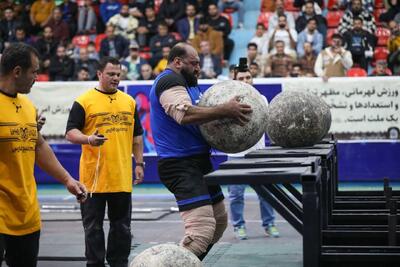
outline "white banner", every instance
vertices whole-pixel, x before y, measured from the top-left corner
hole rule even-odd
[[[99,83],[93,82],[37,82],[33,87],[30,94],[27,95],[32,101],[38,110],[38,114],[42,114],[42,116],[46,117],[46,122],[41,131],[42,134],[47,136],[58,135],[64,135],[65,133],[66,125],[70,109],[75,99],[80,95],[89,89],[94,87]]]
[[[321,96],[331,108],[332,118],[332,124],[330,132],[335,133],[355,133],[378,132],[386,132],[391,127],[395,127],[400,128],[400,114],[399,110],[400,104],[400,81],[399,77],[377,77],[373,78],[348,78],[344,79],[336,78],[329,79],[327,83],[318,78],[282,79],[283,90],[291,90],[295,89],[307,90]]]

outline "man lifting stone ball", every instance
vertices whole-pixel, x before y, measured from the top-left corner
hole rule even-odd
[[[235,98],[223,104],[211,107],[200,107],[196,105],[201,95],[197,82],[200,71],[200,61],[196,50],[188,44],[179,43],[171,49],[166,70],[159,74],[150,91],[151,111],[151,126],[157,153],[160,159],[158,163],[158,172],[161,181],[175,196],[179,210],[185,226],[185,234],[180,244],[192,252],[202,260],[207,254],[211,248],[221,237],[227,226],[227,215],[223,201],[224,197],[219,186],[206,186],[202,176],[213,170],[210,158],[210,147],[201,135],[198,125],[204,123],[224,118],[232,118],[242,125],[249,121],[247,115],[253,111],[249,105],[242,104]]]

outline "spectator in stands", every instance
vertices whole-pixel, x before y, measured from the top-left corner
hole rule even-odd
[[[363,9],[361,0],[352,0],[351,8],[345,11],[344,15],[343,16],[340,21],[338,28],[339,33],[343,35],[345,32],[351,30],[353,25],[353,19],[356,17],[360,17],[364,23],[363,25],[364,30],[368,31],[369,33],[374,34],[376,30],[375,20],[373,15],[367,11],[368,10]]]
[[[117,14],[111,17],[107,23],[107,25],[109,25],[114,26],[115,30],[115,34],[123,36],[124,38],[131,41],[135,39],[136,29],[137,31],[138,25],[138,20],[134,17],[130,15],[129,11],[129,7],[127,4],[123,4],[121,7],[119,14]]]
[[[258,23],[256,27],[255,36],[253,36],[249,43],[253,43],[257,44],[258,50],[258,54],[266,56],[268,53],[268,34],[266,31],[264,24],[260,23]]]
[[[9,7],[4,10],[4,17],[5,18],[0,21],[0,39],[4,42],[11,42],[15,37],[16,32],[16,28],[22,25],[21,21],[17,19],[16,19],[14,10],[10,7]]]
[[[139,26],[137,31],[138,33],[138,42],[140,47],[148,46],[151,38],[157,34],[157,27],[159,23],[159,21],[156,16],[155,14],[154,7],[150,5],[145,7],[145,17],[140,20],[139,22]]]
[[[81,67],[77,72],[77,76],[76,80],[79,81],[88,81],[90,80],[89,75],[89,70],[87,68],[83,67]]]
[[[400,1],[398,0],[388,0],[390,1],[385,1],[386,3],[386,9],[387,11],[379,16],[379,20],[383,22],[389,22],[392,20],[396,20],[397,23],[400,23]]]
[[[378,60],[376,63],[376,67],[372,72],[370,76],[391,76],[392,74],[390,70],[387,66],[387,64],[386,60]]]
[[[328,81],[329,77],[345,77],[347,70],[351,68],[353,64],[351,53],[342,47],[343,41],[343,37],[339,34],[333,34],[332,39],[332,45],[326,48],[320,52],[318,56],[314,67],[314,71],[318,77],[322,77],[324,81]]]
[[[49,75],[50,81],[67,81],[72,80],[72,79],[74,72],[74,61],[66,55],[66,50],[65,46],[61,45],[60,44],[57,48],[56,55],[53,56],[50,61],[49,71]]]
[[[304,5],[304,10],[302,13],[302,15],[297,18],[296,23],[296,31],[299,33],[303,31],[306,27],[309,19],[312,18],[316,19],[318,33],[322,33],[324,40],[327,32],[327,22],[325,18],[321,15],[317,15],[315,12],[314,5],[313,1],[307,1]]]
[[[251,74],[252,78],[258,78],[262,77],[261,74],[261,72],[259,66],[256,62],[251,62],[249,65],[249,70]]]
[[[130,80],[137,80],[140,74],[140,67],[144,64],[148,62],[140,56],[139,51],[139,45],[134,41],[132,41],[129,46],[130,54],[121,64],[126,66],[127,68],[127,78]]]
[[[292,67],[292,69],[289,75],[291,77],[302,77],[303,75],[302,65],[298,63],[294,63]]]
[[[158,62],[156,65],[156,66],[153,71],[155,75],[157,75],[163,71],[164,71],[167,65],[168,61],[168,56],[170,52],[171,48],[168,46],[163,46],[162,49],[162,57]]]
[[[30,9],[30,21],[33,28],[32,29],[33,33],[37,33],[42,30],[42,29],[47,23],[51,16],[53,10],[55,6],[55,4],[53,0],[36,0],[32,5]]]
[[[109,19],[113,16],[119,13],[121,8],[121,4],[119,1],[115,0],[105,0],[100,6],[100,16],[104,25],[106,25]]]
[[[129,55],[129,41],[120,35],[117,35],[114,33],[115,29],[113,26],[110,25],[106,27],[106,32],[105,30],[106,37],[101,41],[100,48],[100,52],[99,54],[100,58],[107,56],[114,57],[119,59],[124,58]]]
[[[314,9],[316,12],[316,14],[321,14],[322,10],[322,9],[324,6],[324,0],[294,0],[293,5],[294,7],[301,8],[303,12],[305,8],[305,4],[308,2],[312,2],[314,7]],[[316,10],[317,9],[319,10]]]
[[[218,5],[220,12],[230,13],[238,11],[238,28],[243,28],[244,16],[245,9],[243,4],[241,0],[219,0],[219,1]]]
[[[210,4],[214,4],[218,1],[216,0],[186,0],[186,2],[195,6],[197,13],[198,11],[198,16],[199,18],[208,16],[208,7]]]
[[[223,36],[223,59],[227,61],[228,61],[232,51],[234,47],[234,41],[228,37],[231,31],[231,26],[229,22],[225,17],[221,16],[218,10],[218,8],[216,4],[210,4],[208,8],[209,20],[209,24],[214,30],[222,32]]]
[[[62,13],[62,18],[69,26],[69,31],[72,37],[73,36],[74,36],[77,30],[78,4],[73,1],[67,0],[63,0],[63,3],[60,4],[59,7]]]
[[[201,52],[200,43],[203,41],[208,41],[210,48],[212,54],[218,56],[222,59],[223,44],[223,40],[222,33],[213,29],[213,28],[209,26],[207,18],[201,17],[199,23],[199,30],[196,34],[192,42],[193,47],[197,50],[198,54],[199,53]]]
[[[87,48],[89,56],[90,59],[94,59],[98,61],[99,61],[100,57],[99,58],[99,53],[97,52],[95,43],[91,41],[90,43],[89,41]]]
[[[314,68],[317,57],[313,50],[312,44],[308,42],[304,42],[303,47],[304,55],[302,56],[298,59],[298,63],[301,64],[301,67],[303,71],[303,75],[309,77],[315,77],[316,75],[314,71]]]
[[[142,65],[140,69],[140,75],[138,79],[139,80],[153,80],[157,77],[153,74],[153,71],[151,65],[147,63],[146,63]]]
[[[275,42],[279,40],[283,41],[285,48],[285,53],[289,55],[293,58],[295,59],[296,57],[296,51],[297,33],[295,30],[290,28],[287,23],[287,19],[285,15],[280,15],[279,18],[279,22],[275,29],[272,31],[270,31],[269,40],[269,48],[272,49],[271,53],[275,53],[277,51],[273,49]]]
[[[150,41],[150,50],[152,53],[152,57],[149,63],[154,67],[157,63],[162,57],[162,47],[167,46],[172,47],[176,42],[175,36],[169,33],[167,22],[161,21],[158,25],[157,30],[158,28],[158,34],[152,37]]]
[[[389,24],[389,26],[391,33],[390,37],[388,41],[387,47],[389,51],[389,53],[393,53],[398,50],[400,49],[400,28],[398,23],[392,20]]]
[[[159,10],[158,16],[159,16],[161,20],[164,20],[167,24],[170,30],[175,31],[176,29],[174,23],[184,17],[185,13],[185,4],[184,0],[163,0]]]
[[[376,37],[363,29],[363,22],[361,18],[355,17],[353,20],[353,29],[346,32],[343,36],[344,41],[346,49],[350,51],[352,55],[353,62],[354,66],[356,63],[360,67],[368,71],[368,59],[371,59],[373,55],[373,51],[375,47],[376,43]]]
[[[79,49],[79,58],[76,60],[74,68],[74,77],[77,78],[79,70],[83,68],[87,69],[89,73],[89,80],[96,80],[97,76],[97,70],[99,66],[99,62],[97,60],[89,58],[89,53],[87,48],[83,47]]]
[[[313,17],[308,20],[306,29],[305,29],[298,35],[297,46],[297,53],[298,57],[302,57],[305,53],[303,47],[304,49],[304,42],[308,42],[312,44],[313,53],[317,55],[318,54],[320,53],[323,47],[324,40],[322,34],[317,31],[317,20]]]
[[[68,24],[62,19],[62,13],[60,8],[56,6],[53,10],[52,16],[48,22],[46,26],[49,26],[52,30],[54,39],[58,41],[63,43],[68,39],[70,38],[70,28]]]
[[[91,0],[83,0],[83,4],[79,6],[78,13],[78,26],[77,33],[80,34],[92,34],[96,33],[96,29],[97,17],[93,7],[91,3],[93,1]]]
[[[36,41],[35,46],[39,54],[41,62],[41,67],[42,71],[46,70],[49,67],[50,63],[50,59],[54,54],[55,56],[58,44],[58,41],[54,39],[52,30],[50,27],[46,26],[43,31],[43,37],[40,38]]]
[[[286,17],[287,22],[289,30],[290,29],[295,29],[295,22],[292,13],[284,11],[284,1],[282,0],[276,0],[276,9],[272,16],[270,17],[268,22],[269,32],[270,32],[277,28],[277,27],[279,23],[279,18],[281,15],[285,15]]]
[[[200,46],[200,50],[201,50],[199,54],[201,71],[200,76],[201,79],[213,79],[215,78],[222,73],[221,62],[221,57],[212,54],[210,49],[210,45],[208,41],[201,41]]]
[[[176,24],[178,33],[179,33],[182,38],[183,41],[192,41],[194,38],[196,33],[197,33],[199,26],[199,18],[196,17],[196,11],[195,6],[191,4],[187,4],[186,7],[186,16],[179,20]]]
[[[145,3],[139,2],[136,0],[128,0],[129,12],[130,14],[139,20],[140,19],[144,17],[145,9]]]
[[[374,0],[362,0],[362,5],[363,9],[369,11],[367,12],[373,13],[374,9]],[[340,0],[340,6],[346,8],[350,9],[351,8],[352,0]]]
[[[12,44],[14,42],[22,42],[26,44],[33,45],[33,43],[32,39],[28,36],[27,35],[25,28],[22,26],[18,26],[15,30],[15,37],[11,40]]]
[[[264,73],[264,62],[266,61],[266,57],[268,56],[263,56],[259,54],[258,53],[258,47],[256,43],[248,43],[247,46],[247,61],[249,64],[255,62],[259,67],[261,72]]]
[[[284,48],[285,48],[285,44],[282,40],[279,40],[275,41],[275,47],[276,53],[274,54],[270,54],[266,62],[265,72],[265,76],[270,77],[287,77],[289,74],[292,68],[293,62],[293,58],[285,53]]]

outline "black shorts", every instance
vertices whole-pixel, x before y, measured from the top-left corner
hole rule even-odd
[[[203,206],[218,203],[224,199],[220,186],[210,186],[206,185],[203,176],[213,170],[209,154],[203,154],[201,155],[196,155],[180,158],[168,158],[159,160],[158,165],[158,171],[161,182],[167,187],[169,191],[173,193],[176,199],[179,210],[184,211]]]

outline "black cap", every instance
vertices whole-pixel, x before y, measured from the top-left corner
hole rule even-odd
[[[236,68],[236,71],[240,72],[244,72],[248,71],[247,58],[243,57],[241,58],[239,58],[239,64]]]

